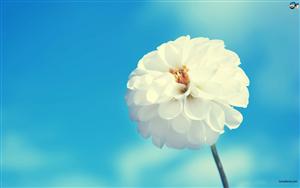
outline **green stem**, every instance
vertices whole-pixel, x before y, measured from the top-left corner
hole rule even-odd
[[[217,151],[216,145],[214,143],[211,147],[211,149],[215,162],[219,172],[222,183],[224,188],[228,188],[229,187],[228,183],[223,167]]]

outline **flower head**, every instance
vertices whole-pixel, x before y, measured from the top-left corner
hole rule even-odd
[[[243,118],[240,112],[233,108],[234,106],[239,107],[247,107],[249,95],[247,87],[249,84],[249,79],[240,67],[240,60],[237,54],[225,48],[223,41],[219,40],[210,40],[207,38],[194,38],[192,39],[188,36],[182,36],[174,41],[170,41],[161,45],[155,50],[145,55],[139,62],[137,67],[131,74],[127,84],[128,92],[126,98],[132,118],[138,123],[138,130],[141,135],[146,138],[151,137],[154,144],[159,147],[165,146],[176,148],[198,148],[203,145],[211,145],[215,143],[220,135],[224,132],[224,125],[231,129],[237,128],[241,123]]]

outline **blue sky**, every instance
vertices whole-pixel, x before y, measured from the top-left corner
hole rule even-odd
[[[99,187],[124,186],[136,187],[201,186],[220,187],[221,183],[209,149],[191,150],[158,149],[152,145],[150,140],[144,140],[137,134],[135,123],[130,121],[124,97],[128,75],[135,68],[138,61],[144,54],[154,49],[160,44],[169,40],[173,40],[182,35],[224,40],[227,47],[240,55],[242,67],[250,78],[250,102],[247,109],[240,109],[244,116],[244,121],[240,128],[232,131],[228,130],[220,138],[217,145],[231,187],[299,187],[299,10],[288,9],[288,1],[267,3],[251,2],[229,2],[225,3],[209,2],[194,3],[140,2],[111,3],[105,2],[70,2],[58,3],[31,1],[26,3],[6,1],[3,8],[3,54],[3,96],[2,153],[3,187],[53,187],[76,186],[82,187],[95,186]],[[298,183],[279,183],[280,180],[297,180]]]

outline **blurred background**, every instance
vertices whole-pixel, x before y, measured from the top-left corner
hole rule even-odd
[[[139,59],[162,43],[184,35],[224,40],[227,48],[236,52],[241,57],[242,67],[250,78],[250,102],[247,109],[240,109],[245,118],[239,129],[226,131],[220,138],[217,145],[231,187],[299,187],[299,13],[299,9],[290,10],[289,1],[255,2],[248,1],[214,2],[205,1],[201,2],[108,2],[76,1],[70,2],[6,1],[2,4],[3,66],[3,82],[2,157],[2,187],[88,187],[92,186],[101,187],[221,187],[221,182],[208,146],[199,150],[177,150],[165,148],[159,149],[153,146],[150,140],[144,140],[136,131],[136,124],[129,119],[127,107],[124,98],[128,75],[136,66]],[[280,181],[294,181],[284,183]]]

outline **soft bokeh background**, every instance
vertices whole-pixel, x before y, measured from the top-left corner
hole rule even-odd
[[[135,67],[139,59],[146,53],[154,49],[160,44],[169,40],[173,40],[182,35],[200,36],[224,40],[227,47],[240,55],[243,68],[251,80],[249,108],[241,110],[244,115],[244,121],[240,128],[232,131],[227,130],[218,141],[219,152],[232,187],[299,187],[299,10],[288,9],[289,2],[202,2],[198,3],[136,2],[58,2],[17,2],[7,1],[2,3],[4,27],[2,31],[4,48],[3,55],[3,85],[2,164],[3,173],[2,178],[4,187],[53,187],[76,186],[80,187],[99,186],[107,187],[116,186],[142,187],[147,186],[171,187],[175,186],[220,187],[221,184],[217,170],[208,147],[197,151],[167,149],[158,149],[152,145],[150,140],[144,140],[136,132],[135,124],[129,119],[124,97],[128,75]],[[279,183],[285,180],[298,181],[298,183]]]

